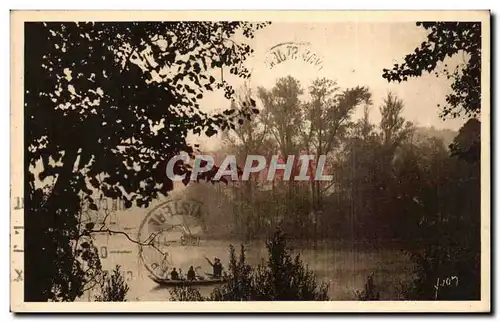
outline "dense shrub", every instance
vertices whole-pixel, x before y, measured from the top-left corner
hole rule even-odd
[[[177,286],[170,291],[171,299],[175,301],[198,301],[203,300],[218,301],[328,301],[328,285],[324,283],[318,285],[314,273],[304,264],[299,255],[292,256],[292,250],[287,247],[285,236],[281,231],[277,231],[272,238],[267,241],[268,259],[253,267],[246,262],[245,249],[242,245],[238,259],[234,247],[230,245],[230,254],[229,269],[226,275],[227,282],[215,288],[209,297],[203,298],[196,289],[186,286]]]
[[[124,279],[124,276],[121,271],[119,265],[117,265],[110,276],[108,273],[103,273],[103,280],[101,286],[101,294],[96,297],[96,301],[101,302],[122,302],[126,301],[126,296],[128,292],[129,288],[127,284]]]

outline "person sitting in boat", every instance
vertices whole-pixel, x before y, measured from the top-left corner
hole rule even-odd
[[[190,280],[195,280],[196,276],[193,266],[190,266],[190,267],[187,273],[187,279]]]
[[[176,268],[173,268],[173,269],[171,273],[171,279],[173,280],[177,280],[179,279],[179,275],[177,271],[176,272]]]
[[[221,278],[223,268],[219,258],[215,257],[214,259],[214,263],[213,263],[205,256],[206,259],[212,267],[213,269],[213,277],[216,278]]]

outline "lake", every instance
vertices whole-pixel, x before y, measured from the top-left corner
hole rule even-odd
[[[399,296],[399,284],[410,279],[411,264],[397,246],[390,246],[378,247],[374,244],[330,243],[312,247],[294,247],[294,253],[299,252],[302,259],[316,275],[319,281],[325,281],[330,284],[329,295],[332,300],[354,300],[354,290],[362,290],[368,274],[374,272],[374,280],[380,291],[381,299],[386,300],[397,300]],[[127,297],[127,301],[166,301],[170,299],[169,288],[161,288],[148,277],[148,272],[139,257],[138,246],[126,240],[125,236],[117,235],[102,235],[96,237],[95,244],[99,246],[101,250],[103,269],[112,270],[116,265],[120,265],[130,289]],[[226,269],[229,258],[229,244],[233,244],[239,254],[239,248],[241,243],[233,241],[212,241],[202,240],[199,246],[172,247],[171,259],[177,268],[185,274],[191,265],[198,268],[197,273],[202,274],[212,271],[204,256],[211,259],[219,257]],[[262,258],[267,258],[267,251],[263,242],[252,242],[245,245],[247,249],[246,257],[249,264],[258,264]],[[205,286],[198,288],[203,295],[209,295],[214,286]],[[80,301],[87,301],[92,298],[89,292]]]

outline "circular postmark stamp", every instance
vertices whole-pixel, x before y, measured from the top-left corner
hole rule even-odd
[[[293,60],[297,61],[297,60],[310,65],[318,71],[321,71],[323,68],[323,59],[316,53],[313,50],[310,43],[306,42],[284,42],[275,45],[268,49],[265,59],[265,63],[268,68],[272,70],[276,66],[287,61]]]
[[[324,67],[325,57],[321,54],[313,44],[309,42],[293,40],[294,41],[288,41],[276,43],[273,46],[261,49],[249,62],[249,67],[251,77],[245,81],[245,87],[257,90],[259,87],[270,88],[274,86],[277,79],[291,76],[295,78],[306,85],[310,83],[315,79],[326,76]]]
[[[202,202],[191,199],[171,199],[160,204],[149,211],[141,223],[138,230],[139,250],[139,259],[143,264],[146,269],[153,277],[161,279],[167,277],[172,268],[182,266],[183,263],[189,262],[191,254],[196,253],[192,251],[194,247],[198,247],[205,231],[205,227],[202,215]]]

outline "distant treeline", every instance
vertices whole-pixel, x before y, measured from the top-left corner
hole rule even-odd
[[[248,154],[268,155],[278,153],[282,155],[328,155],[328,168],[333,177],[332,182],[263,181],[256,178],[250,181],[226,184],[195,184],[187,187],[187,195],[206,203],[208,211],[204,217],[209,237],[221,239],[262,240],[278,227],[285,231],[291,243],[314,246],[323,243],[340,246],[343,242],[360,247],[397,247],[407,253],[415,265],[415,282],[405,291],[409,298],[435,299],[433,285],[447,276],[457,276],[464,284],[451,297],[472,299],[479,298],[480,274],[480,122],[474,118],[469,119],[456,134],[448,130],[439,131],[433,128],[418,128],[402,117],[403,101],[390,93],[380,108],[381,120],[376,125],[368,119],[371,102],[369,89],[359,87],[341,91],[333,81],[322,79],[315,81],[308,92],[310,98],[304,101],[298,98],[304,92],[297,80],[288,77],[279,80],[271,90],[260,88],[261,112],[257,118],[225,136],[225,145],[218,154],[236,154],[244,160]],[[352,117],[357,107],[365,108],[363,117],[357,120]]]
[[[430,128],[418,128],[402,117],[403,102],[390,93],[379,108],[382,117],[378,124],[373,124],[369,118],[371,102],[369,89],[359,87],[342,91],[333,81],[322,79],[315,81],[308,91],[310,99],[305,101],[298,98],[304,92],[296,78],[287,77],[279,80],[271,90],[260,88],[258,92],[261,105],[260,116],[224,137],[225,147],[216,152],[221,155],[233,153],[243,160],[250,154],[267,155],[272,154],[291,155],[305,152],[311,155],[328,154],[328,168],[333,176],[332,182],[266,182],[258,179],[225,185],[200,184],[188,186],[188,195],[209,205],[205,219],[209,233],[214,238],[262,239],[280,225],[291,238],[303,240],[346,239],[363,241],[386,240],[429,241],[428,228],[455,221],[467,223],[467,232],[478,236],[480,187],[479,176],[479,152],[473,149],[478,146],[480,123],[475,118],[468,121],[458,133]],[[364,108],[363,118],[356,120],[352,117],[357,107]],[[242,100],[253,93],[247,88],[241,95]]]

